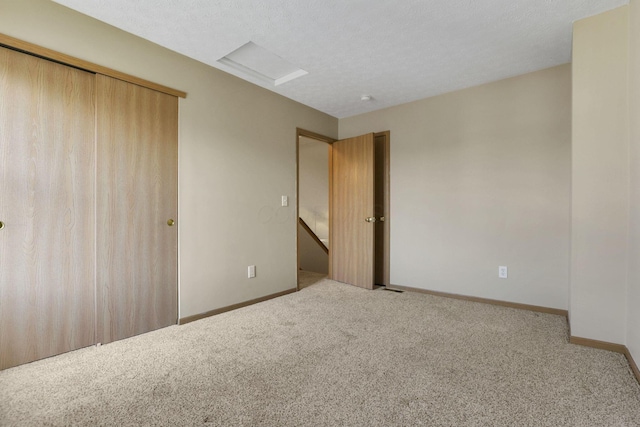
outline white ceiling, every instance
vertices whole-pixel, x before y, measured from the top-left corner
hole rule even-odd
[[[342,118],[569,62],[571,53],[572,22],[625,4],[629,0],[53,0],[61,4],[278,93],[336,117]],[[309,73],[279,86],[225,65],[216,61],[250,41]],[[374,99],[365,103],[359,99],[366,94]]]

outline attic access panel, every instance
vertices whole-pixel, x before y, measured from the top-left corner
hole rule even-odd
[[[290,63],[284,59],[264,48],[252,42],[248,42],[242,46],[217,61],[246,74],[260,79],[276,86],[280,85],[309,73]]]

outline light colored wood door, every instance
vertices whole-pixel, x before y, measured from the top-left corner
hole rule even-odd
[[[0,220],[5,225],[0,231],[0,369],[6,368],[90,345],[95,342],[95,311],[94,252],[95,248],[94,207],[95,128],[94,75],[72,68],[0,47]]]
[[[332,279],[338,281],[373,290],[374,280],[374,243],[375,223],[367,222],[366,219],[375,215],[374,205],[375,201],[374,188],[375,153],[373,133],[334,142],[332,146],[331,168],[332,172],[331,196],[330,253],[330,274]]]
[[[174,97],[105,76],[97,75],[97,149],[98,153],[97,178],[97,299],[98,316],[97,325],[98,342],[107,343],[177,323],[177,174],[178,100]],[[171,219],[176,222],[173,227],[166,223]]]

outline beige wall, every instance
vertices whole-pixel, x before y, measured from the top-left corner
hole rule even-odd
[[[328,248],[328,236],[329,172],[329,146],[326,142],[304,137],[300,137],[298,152],[299,163],[298,178],[299,215],[314,233]],[[328,274],[328,256],[303,227],[299,225],[298,232],[298,243],[299,265],[302,270]]]
[[[362,115],[340,120],[340,138],[390,129],[391,133],[391,283],[400,285],[564,309],[568,306],[570,225],[570,148],[571,95],[570,65],[564,65],[549,69]],[[498,279],[499,265],[509,266],[509,279]]]
[[[627,241],[629,229],[629,203],[628,86],[627,82],[628,62],[628,6],[623,7],[576,22],[573,37],[572,198],[572,256],[570,309],[571,333],[575,336],[618,343],[625,343],[627,275]]]
[[[301,225],[298,226],[298,240],[299,262],[300,269],[307,271],[328,274],[328,263],[329,259],[328,255],[306,230]]]
[[[328,242],[328,236],[329,176],[329,145],[325,142],[303,137],[300,137],[299,152],[299,215],[321,240]]]
[[[630,228],[629,281],[627,299],[627,340],[626,344],[637,363],[640,363],[640,0],[632,0],[629,7],[630,19],[629,73],[630,81],[630,162],[631,184],[630,201],[631,205],[630,216]]]
[[[47,0],[0,0],[0,32],[187,92],[189,97],[180,101],[179,185],[180,287],[180,316],[184,317],[296,287],[296,240],[295,187],[296,171],[295,136],[297,127],[333,137],[337,136],[337,119],[292,101],[65,8]],[[250,263],[257,265],[257,278],[247,280],[247,267]],[[291,202],[288,208],[280,207],[282,195],[289,195]]]

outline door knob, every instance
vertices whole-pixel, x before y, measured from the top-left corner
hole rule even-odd
[[[5,226],[4,222],[0,221],[0,229],[3,229]]]
[[[367,217],[365,220],[365,221],[370,223],[374,223],[379,221],[380,222],[385,222],[386,218],[383,216],[382,216],[378,218],[374,217]]]
[[[176,222],[172,219],[170,219],[167,221],[167,225],[169,226],[173,226],[175,223]]]

